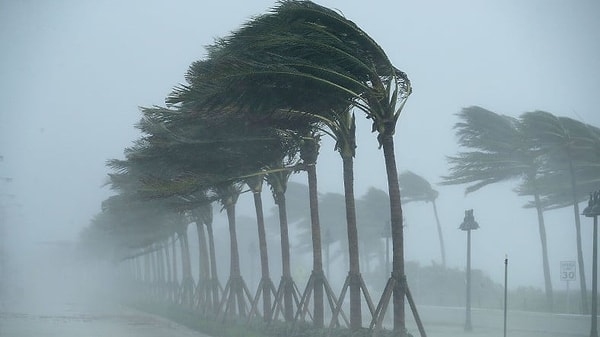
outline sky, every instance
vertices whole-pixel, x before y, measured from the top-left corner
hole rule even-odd
[[[11,182],[0,181],[0,200],[15,231],[13,245],[20,246],[44,241],[75,240],[81,230],[100,209],[100,202],[113,193],[105,185],[108,169],[104,166],[108,159],[123,157],[123,150],[139,136],[134,124],[140,119],[139,106],[161,105],[174,86],[184,82],[184,75],[190,63],[205,56],[205,46],[276,4],[273,0],[167,1],[65,0],[58,1],[0,0],[0,157],[0,177],[11,177]],[[398,123],[395,139],[398,170],[411,170],[429,180],[440,193],[438,205],[445,236],[449,266],[465,268],[465,234],[457,229],[467,209],[473,208],[481,227],[473,236],[473,267],[483,269],[498,281],[502,276],[504,255],[510,256],[513,286],[528,285],[542,287],[541,258],[535,212],[520,208],[527,200],[513,195],[514,181],[464,196],[464,186],[437,186],[449,169],[445,158],[459,151],[452,126],[457,122],[456,114],[464,107],[478,105],[495,112],[516,117],[526,111],[541,110],[600,126],[600,4],[596,1],[531,0],[483,1],[385,1],[324,0],[317,3],[340,11],[378,41],[395,65],[409,75],[414,90]],[[431,204],[409,204],[404,207],[406,218],[406,257],[427,264],[440,259]],[[359,115],[355,181],[356,196],[364,194],[370,186],[387,190],[382,154],[366,120]],[[550,211],[546,217],[554,288],[565,288],[559,277],[559,261],[575,260],[575,241],[572,210]],[[324,140],[318,164],[320,191],[342,193],[341,161],[330,140]],[[584,235],[584,256],[591,256],[590,234]],[[583,230],[591,232],[590,219],[582,218]],[[293,181],[304,182],[306,177],[294,176]],[[589,258],[586,273],[591,279]]]

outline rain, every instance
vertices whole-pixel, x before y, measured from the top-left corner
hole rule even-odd
[[[402,75],[396,73],[399,115],[393,136],[396,169],[402,201],[402,221],[391,220],[388,176],[384,152],[371,118],[355,106],[356,142],[353,159],[353,191],[358,240],[358,257],[349,252],[343,162],[339,145],[321,124],[319,153],[316,165],[324,274],[337,301],[351,275],[361,275],[366,291],[351,283],[340,307],[339,328],[353,329],[351,297],[368,292],[376,308],[394,268],[392,227],[402,228],[405,278],[428,336],[489,336],[502,334],[505,276],[507,289],[509,336],[587,336],[590,330],[592,303],[593,214],[588,195],[598,190],[598,139],[600,95],[600,5],[592,1],[453,1],[414,2],[325,0],[316,2],[358,25],[377,44]],[[206,183],[194,175],[179,179],[181,190],[154,182],[152,200],[145,202],[143,238],[155,242],[124,250],[125,234],[114,235],[98,246],[89,244],[96,224],[120,200],[114,199],[126,186],[114,176],[131,172],[132,153],[143,136],[163,134],[154,122],[178,109],[185,115],[194,109],[168,102],[188,85],[190,65],[216,55],[209,47],[282,4],[274,1],[85,1],[7,1],[0,3],[0,40],[2,44],[0,138],[0,336],[82,335],[149,336],[158,335],[187,336],[200,335],[184,320],[169,316],[159,308],[193,309],[198,318],[214,317],[199,309],[201,278],[209,264],[202,252],[198,212],[179,212],[181,219],[171,220],[157,195],[166,191],[178,195]],[[290,269],[286,270],[282,230],[273,179],[265,178],[261,191],[271,280],[276,290],[289,277],[298,289],[291,319],[284,298],[274,321],[302,320],[314,324],[313,302],[305,316],[297,307],[313,273],[313,243],[306,167],[296,153],[279,162],[294,168],[274,172],[272,176],[288,179],[286,195]],[[235,207],[240,273],[253,300],[261,283],[261,257],[253,192],[244,184]],[[476,167],[474,172],[509,171],[518,158],[535,166],[542,197],[545,249],[532,184],[524,169],[478,186],[460,166],[469,163],[467,154],[479,151],[488,153],[491,164]],[[226,205],[214,198],[212,211],[218,279],[224,292],[232,276],[230,230]],[[567,183],[568,160],[546,139],[558,127],[574,139],[579,183],[577,201],[581,240],[578,244],[571,191],[565,183],[552,191],[554,178]],[[180,297],[138,287],[133,282],[147,280],[151,254],[158,261],[158,252],[176,261]],[[169,140],[204,150],[197,134],[216,132],[182,119],[164,127],[184,131]],[[318,98],[289,103],[290,109],[326,102],[327,89],[315,86],[306,90]],[[260,121],[224,118],[221,122],[231,128],[250,123],[262,137],[273,137]],[[241,324],[240,316],[266,317],[261,297],[255,313],[235,311],[222,326]],[[189,270],[193,284],[186,289],[181,249],[184,231],[190,253]],[[128,209],[105,222],[121,229],[136,215],[130,204]],[[422,335],[407,298],[405,305],[406,327],[412,336]],[[373,316],[362,296],[360,327],[371,332]],[[381,321],[383,330],[395,329],[392,300]],[[509,148],[478,148],[473,139],[511,144]],[[291,133],[305,116],[291,115],[299,120],[287,127],[286,142],[295,143]],[[162,232],[169,221],[183,222],[184,230]],[[240,158],[235,165],[222,166],[217,174],[244,167]],[[533,139],[533,146],[519,149],[519,136]],[[170,152],[159,157],[172,164],[182,155]],[[335,315],[325,300],[325,328]],[[479,227],[464,231],[470,212]],[[231,130],[223,139],[249,141]],[[239,103],[245,99],[238,87],[230,87]],[[263,83],[257,81],[246,92],[261,92]],[[467,249],[470,253],[471,277],[467,277]],[[167,269],[152,277],[168,279]],[[495,121],[476,125],[477,117]],[[263,145],[275,156],[274,144]]]

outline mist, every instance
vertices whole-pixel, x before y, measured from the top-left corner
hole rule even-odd
[[[81,232],[101,209],[101,202],[115,193],[108,186],[106,160],[124,158],[123,150],[141,136],[134,126],[140,119],[139,107],[160,105],[175,86],[184,82],[189,64],[206,56],[205,47],[276,4],[272,1],[132,1],[63,1],[6,1],[0,3],[0,42],[2,46],[0,92],[0,221],[5,266],[0,274],[4,286],[1,310],[38,310],[77,301],[97,304],[119,302],[122,290],[115,261],[87,260],[78,245]],[[498,285],[504,281],[504,258],[509,258],[509,289],[531,288],[543,291],[544,281],[535,211],[522,208],[529,200],[514,193],[515,181],[498,183],[467,195],[464,186],[438,186],[450,168],[446,158],[460,151],[453,127],[462,108],[477,105],[503,115],[517,117],[527,111],[544,110],[598,127],[600,99],[600,5],[594,1],[452,1],[409,2],[324,0],[317,3],[338,10],[372,36],[386,52],[394,64],[408,75],[414,89],[397,124],[395,136],[398,170],[411,170],[428,179],[439,193],[437,204],[446,244],[447,268],[463,271],[466,263],[466,235],[459,229],[465,210],[472,209],[481,228],[473,232],[472,266]],[[404,204],[405,259],[422,267],[441,264],[435,221],[429,203]],[[372,188],[388,191],[383,158],[370,122],[357,112],[357,145],[354,173],[355,194],[358,199]],[[559,278],[560,262],[577,260],[572,208],[545,212],[552,284],[556,292],[567,292],[567,284]],[[239,230],[248,240],[240,245],[245,276],[254,290],[259,278],[259,261],[250,244],[257,239],[251,193],[241,195],[237,211]],[[317,166],[320,195],[343,192],[342,159],[334,150],[334,141],[324,136]],[[311,267],[310,254],[302,251],[299,222],[289,224],[295,280],[303,287]],[[591,289],[592,220],[582,216],[583,246],[587,283]],[[272,276],[276,280],[282,271],[277,225],[269,227]],[[215,207],[215,236],[227,247],[226,214]],[[331,277],[338,292],[348,270],[339,255]],[[266,215],[277,214],[267,188],[263,193]],[[306,174],[294,174],[290,182],[306,184]],[[191,250],[197,249],[194,226],[190,226]],[[568,286],[574,299],[578,293],[579,282],[571,282]],[[221,249],[219,258],[228,266],[228,250]],[[193,260],[193,275],[198,275],[198,260]],[[228,268],[221,267],[221,279],[226,280]],[[344,248],[332,246],[333,253]]]

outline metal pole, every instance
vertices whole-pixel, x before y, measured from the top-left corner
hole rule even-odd
[[[504,261],[505,267],[504,287],[504,337],[508,336],[507,335],[507,271],[508,261],[508,257],[506,256]]]
[[[593,217],[594,222],[593,225],[593,255],[592,278],[592,302],[591,325],[590,337],[598,337],[597,328],[597,229],[598,225],[597,218],[600,213],[600,190],[590,194],[588,205],[584,210],[583,213],[586,217]]]
[[[569,281],[567,278],[566,283],[566,312],[567,314],[570,313],[570,296],[569,285]]]
[[[466,292],[466,312],[465,331],[472,331],[471,314],[471,230],[467,230],[467,269]]]
[[[593,255],[592,278],[592,314],[591,312],[592,317],[590,337],[598,337],[597,328],[597,226],[598,228],[597,216],[594,216],[593,235]]]

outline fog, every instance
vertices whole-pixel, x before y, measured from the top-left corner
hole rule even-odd
[[[23,293],[29,293],[43,267],[47,245],[75,245],[80,232],[100,209],[100,203],[114,192],[103,186],[107,178],[106,159],[123,158],[123,149],[140,136],[133,125],[140,119],[139,106],[161,105],[173,87],[184,82],[184,74],[191,62],[205,57],[204,47],[274,5],[274,1],[93,1],[0,1],[0,43],[2,48],[0,67],[0,178],[0,198],[4,226],[2,238],[9,247],[9,261]],[[505,254],[509,256],[510,288],[529,286],[544,288],[539,238],[535,211],[521,208],[529,200],[513,194],[514,182],[493,185],[465,196],[463,186],[437,186],[449,169],[446,158],[459,152],[453,126],[461,109],[475,104],[498,113],[517,117],[526,111],[543,110],[600,127],[600,19],[600,4],[595,1],[384,1],[324,0],[317,3],[337,9],[371,35],[388,54],[393,63],[410,77],[414,90],[399,121],[395,138],[399,171],[410,170],[428,179],[440,193],[437,203],[445,237],[448,267],[464,269],[467,237],[458,229],[466,209],[473,209],[481,228],[473,233],[473,266],[500,283],[503,279]],[[429,204],[415,203],[404,205],[406,259],[425,265],[441,262],[434,219]],[[359,114],[355,166],[355,191],[358,198],[371,187],[387,190],[383,159],[369,122]],[[559,277],[559,262],[576,260],[572,208],[547,212],[546,221],[552,282],[556,290],[566,289]],[[342,163],[330,139],[324,139],[317,167],[320,192],[342,192]],[[583,244],[589,288],[591,283],[591,220],[582,216]],[[252,216],[251,197],[242,195],[238,216]],[[298,173],[291,181],[305,183],[306,177]],[[571,289],[578,288],[578,282],[571,282]]]

